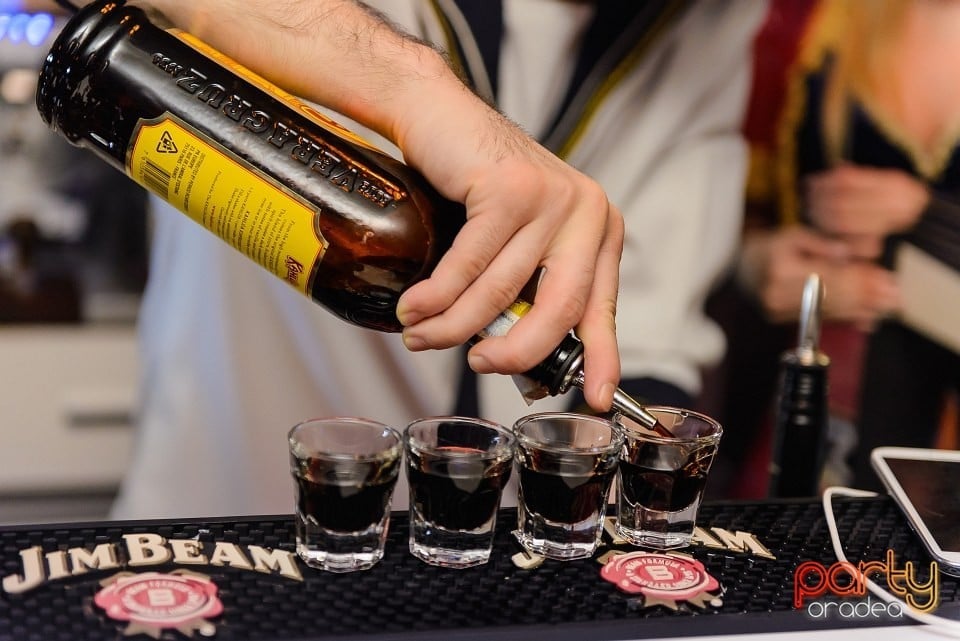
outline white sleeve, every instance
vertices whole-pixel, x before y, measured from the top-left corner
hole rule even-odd
[[[743,193],[748,154],[740,132],[750,82],[752,38],[766,11],[766,2],[699,1],[644,59],[641,67],[611,95],[591,126],[591,131],[569,160],[599,181],[626,217],[626,234],[618,309],[618,332],[625,379],[649,376],[670,382],[695,395],[700,389],[700,369],[719,360],[726,344],[718,326],[705,316],[703,306],[708,293],[731,264],[741,233]]]

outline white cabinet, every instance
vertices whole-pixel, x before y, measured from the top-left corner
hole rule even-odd
[[[131,448],[138,379],[135,328],[131,325],[94,324],[82,326],[15,326],[0,328],[0,522],[72,520],[103,517],[110,498],[125,471]]]

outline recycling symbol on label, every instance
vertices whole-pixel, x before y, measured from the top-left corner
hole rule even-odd
[[[174,154],[178,153],[178,149],[172,137],[168,131],[164,131],[161,136],[156,149],[160,153],[170,153]]]

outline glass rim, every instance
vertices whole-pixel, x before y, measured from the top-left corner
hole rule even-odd
[[[620,423],[621,418],[628,418],[632,423],[637,423],[636,420],[619,413],[615,416],[615,421],[623,433],[625,439],[629,439],[631,435],[635,435],[646,441],[662,444],[709,444],[720,439],[723,434],[723,427],[716,419],[697,411],[672,406],[648,405],[644,408],[653,413],[658,412],[676,415],[680,414],[698,419],[707,424],[715,426],[715,431],[703,435],[686,437],[680,436],[663,436],[641,425],[641,430],[633,429]]]
[[[402,435],[402,440],[405,450],[409,451],[414,448],[419,452],[428,452],[432,454],[439,454],[446,458],[454,459],[463,458],[498,458],[515,448],[517,438],[513,432],[499,423],[475,417],[452,415],[439,415],[416,419],[407,424]],[[459,451],[441,450],[414,437],[410,432],[411,428],[419,424],[438,423],[441,422],[453,422],[476,425],[493,430],[499,435],[505,437],[505,441],[488,450]]]
[[[625,441],[624,430],[616,423],[601,416],[563,411],[546,411],[524,416],[514,423],[513,430],[519,443],[552,452],[577,453],[589,454],[619,449]],[[604,425],[610,429],[611,435],[610,442],[605,445],[595,445],[587,447],[580,447],[555,443],[547,443],[530,437],[520,432],[521,427],[531,422],[546,419],[574,419],[580,421],[585,420],[590,423]]]
[[[370,454],[355,454],[318,451],[313,451],[306,455],[311,458],[332,461],[373,462],[388,458],[402,451],[402,436],[398,430],[381,422],[361,417],[353,417],[335,416],[333,417],[321,417],[306,419],[297,423],[289,430],[287,436],[288,444],[291,454],[295,443],[295,434],[306,426],[312,424],[330,423],[351,424],[367,428],[376,428],[382,433],[392,438],[384,440],[390,444],[378,451]]]

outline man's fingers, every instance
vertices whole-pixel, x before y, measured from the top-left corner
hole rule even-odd
[[[620,380],[620,364],[616,330],[616,312],[619,278],[619,265],[623,247],[624,225],[622,217],[614,207],[611,212],[606,235],[598,256],[593,284],[582,321],[578,327],[578,335],[584,343],[584,372],[585,376],[584,395],[587,402],[595,410],[606,411],[610,408],[614,391]]]
[[[424,349],[441,349],[464,343],[516,301],[520,292],[537,268],[537,257],[543,254],[542,233],[538,232],[536,225],[529,225],[513,236],[488,266],[457,298],[440,313],[425,318],[404,329],[404,341],[408,349],[416,351]],[[509,365],[496,366],[496,371],[501,371]]]
[[[604,229],[595,227],[594,238],[588,238],[569,233],[567,240],[559,239],[542,263],[544,270],[532,309],[501,339],[482,342],[470,351],[479,372],[515,373],[524,371],[537,364],[557,346],[572,328],[582,324],[597,274],[597,259],[604,242]],[[581,252],[569,251],[574,244],[581,248]],[[604,267],[604,274],[609,277],[609,268]],[[605,215],[604,211],[591,215]]]
[[[585,397],[590,405],[600,411],[608,410],[621,372],[616,334],[615,315],[619,276],[619,263],[623,245],[623,219],[615,207],[607,211],[607,225],[599,238],[596,254],[592,259],[588,256],[579,261],[548,262],[532,310],[503,338],[483,341],[471,350],[471,366],[479,372],[504,372],[523,371],[535,365],[553,350],[566,335],[572,319],[584,344]],[[543,355],[530,360],[522,353]]]
[[[402,295],[397,308],[397,317],[403,325],[410,326],[435,315],[452,306],[455,302],[488,267],[501,251],[516,230],[489,216],[479,215],[469,219],[458,233],[450,250],[445,253],[429,278],[413,286]]]

